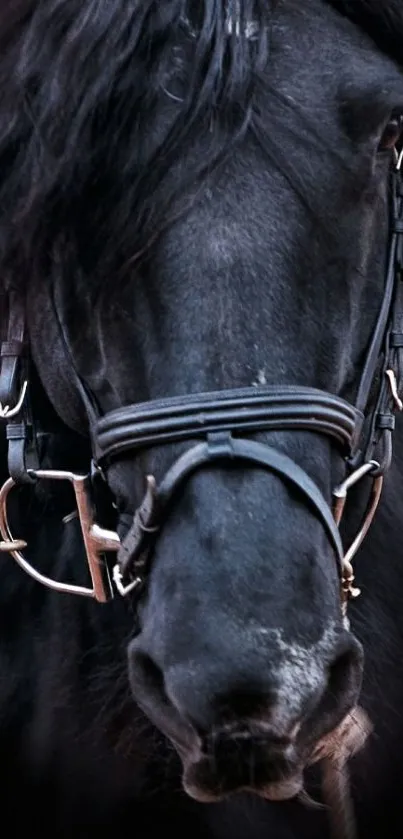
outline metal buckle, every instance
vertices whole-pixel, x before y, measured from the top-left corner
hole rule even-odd
[[[395,164],[395,168],[397,172],[400,172],[402,168],[403,158],[403,148],[399,153],[395,147],[394,152]]]
[[[14,407],[15,408],[11,408],[7,405],[3,406],[0,401],[0,419],[9,419],[14,417],[18,415],[24,403],[25,398],[28,385],[28,381],[24,381],[18,401]]]
[[[144,581],[142,577],[138,576],[131,582],[127,585],[124,585],[124,578],[120,567],[118,563],[113,567],[113,578],[114,582],[119,594],[123,597],[127,596],[130,593],[139,588],[143,585]]]
[[[9,478],[0,490],[0,534],[3,541],[0,541],[0,552],[9,553],[25,572],[39,583],[55,591],[88,597],[104,603],[113,598],[113,591],[107,566],[101,556],[105,551],[118,552],[121,543],[117,533],[100,527],[93,521],[89,492],[89,477],[60,470],[38,470],[31,473],[36,479],[67,480],[73,485],[93,588],[59,582],[40,573],[25,559],[21,552],[27,545],[26,541],[14,539],[10,529],[7,513],[7,502],[9,494],[16,486],[15,480]],[[354,573],[352,562],[368,531],[372,522],[380,500],[383,484],[383,476],[374,477],[372,491],[363,522],[355,538],[344,556],[342,566],[342,608],[345,615],[348,600],[360,596],[360,590],[354,586]],[[371,460],[357,469],[333,491],[334,502],[333,513],[337,526],[340,525],[349,490],[364,477],[379,468],[379,462]],[[143,578],[139,576],[124,586],[122,571],[118,563],[115,563],[112,576],[118,592],[123,598],[143,585]]]
[[[0,552],[6,552],[10,554],[26,573],[38,582],[55,591],[79,595],[91,598],[103,603],[113,598],[113,591],[107,567],[102,558],[102,553],[106,551],[118,552],[120,545],[120,540],[117,533],[99,527],[93,520],[89,492],[89,480],[88,476],[77,475],[71,472],[56,470],[39,470],[32,472],[32,476],[39,479],[66,480],[72,483],[74,489],[80,521],[93,588],[88,588],[76,585],[59,582],[43,575],[29,564],[21,552],[27,545],[24,541],[14,539],[10,530],[7,513],[7,501],[10,493],[16,485],[12,478],[8,479],[0,491],[0,533],[3,540],[0,544]],[[135,587],[134,584],[123,590],[126,594]],[[119,593],[122,593],[117,585]]]
[[[403,409],[403,403],[399,396],[398,391],[396,376],[392,369],[386,370],[386,375],[389,381],[390,388],[393,400],[395,407],[395,409],[401,412]]]
[[[355,538],[343,557],[342,572],[342,608],[345,615],[348,600],[357,598],[361,593],[360,589],[354,586],[355,576],[352,561],[363,541],[370,527],[376,512],[382,492],[383,482],[383,476],[374,477],[371,494],[362,524]],[[334,516],[337,526],[339,526],[342,518],[349,490],[365,476],[380,468],[378,462],[372,460],[357,469],[332,492],[335,502],[333,510]]]

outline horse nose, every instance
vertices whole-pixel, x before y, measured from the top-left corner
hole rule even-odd
[[[318,653],[298,658],[298,649],[296,645],[281,657],[258,662],[250,655],[250,666],[239,669],[235,657],[205,661],[185,661],[161,671],[150,658],[137,650],[132,651],[131,664],[132,688],[149,716],[153,716],[153,707],[158,707],[159,725],[165,709],[174,709],[177,719],[193,729],[202,739],[214,730],[230,731],[240,721],[256,722],[271,742],[292,743],[306,720],[313,719],[319,737],[322,733],[319,722],[329,730],[345,716],[356,702],[361,687],[362,667],[362,646],[349,634],[334,647],[332,654],[320,657]]]

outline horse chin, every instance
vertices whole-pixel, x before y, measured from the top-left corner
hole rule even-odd
[[[290,800],[298,796],[303,791],[303,778],[302,773],[297,773],[284,780],[270,783],[260,787],[248,786],[241,786],[234,789],[223,790],[213,789],[196,783],[188,778],[188,774],[185,770],[183,778],[183,787],[185,792],[193,799],[200,803],[212,803],[224,800],[237,794],[244,793],[253,794],[270,801],[285,801]]]
[[[286,780],[270,784],[262,789],[254,790],[259,796],[271,801],[284,801],[292,799],[299,795],[302,791],[304,786],[302,773],[298,773]]]
[[[229,778],[221,778],[214,766],[214,762],[198,748],[187,751],[175,745],[181,758],[183,767],[183,776],[182,780],[184,791],[193,799],[201,803],[210,803],[217,802],[240,793],[247,793],[256,795],[270,801],[285,801],[301,796],[304,791],[304,770],[314,763],[327,759],[335,760],[342,763],[346,762],[357,752],[363,748],[372,730],[371,722],[361,707],[355,707],[344,718],[340,724],[316,743],[313,749],[305,751],[305,762],[300,762],[294,752],[294,760],[287,766],[282,762],[276,771],[275,762],[271,767],[271,772],[279,775],[278,779],[265,782],[263,778],[258,785],[249,784],[231,783]]]
[[[183,775],[182,782],[184,791],[193,799],[201,803],[208,803],[217,802],[240,793],[254,794],[271,801],[283,801],[291,799],[299,795],[303,788],[303,772],[302,767],[294,765],[285,771],[283,766],[277,772],[272,765],[268,774],[278,774],[278,779],[261,778],[256,783],[232,779],[230,770],[227,775],[222,776],[214,766],[214,762],[202,753],[185,757],[182,752]]]

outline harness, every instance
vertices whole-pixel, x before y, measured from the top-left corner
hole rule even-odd
[[[148,572],[150,551],[163,525],[178,488],[196,470],[218,463],[225,465],[236,462],[259,467],[277,475],[297,492],[322,525],[332,546],[340,572],[341,607],[345,618],[349,599],[360,594],[354,583],[352,561],[369,529],[379,502],[384,476],[391,464],[395,413],[403,408],[397,389],[403,377],[403,198],[402,153],[396,160],[391,173],[391,207],[389,251],[383,298],[354,404],[328,392],[308,387],[278,385],[187,395],[125,406],[100,416],[74,369],[69,371],[85,408],[88,419],[93,459],[91,475],[79,475],[66,471],[41,469],[36,422],[32,413],[29,387],[31,360],[27,335],[25,306],[16,292],[8,291],[6,303],[7,334],[1,345],[0,418],[6,425],[9,478],[0,490],[0,552],[9,553],[32,578],[54,590],[90,597],[105,603],[117,592],[122,596],[143,591]],[[7,504],[10,493],[18,484],[51,479],[72,482],[92,583],[91,588],[58,582],[41,574],[22,555],[27,543],[12,536],[8,520]],[[172,464],[158,485],[153,476],[148,476],[145,496],[135,514],[126,537],[121,541],[117,533],[100,527],[97,523],[92,489],[95,475],[103,474],[108,463],[124,454],[187,440],[193,444]],[[333,491],[332,509],[312,478],[291,458],[273,447],[248,438],[248,434],[275,430],[308,430],[331,438],[345,462],[346,478]],[[349,490],[366,476],[372,478],[372,490],[364,518],[352,543],[346,551],[343,547],[339,530]],[[117,556],[111,576],[105,555],[112,552]]]

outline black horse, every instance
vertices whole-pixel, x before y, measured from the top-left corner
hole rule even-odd
[[[373,730],[350,764],[360,838],[383,827],[397,839],[403,780],[402,551],[403,434],[397,417],[391,466],[391,441],[399,395],[403,335],[400,299],[402,188],[398,172],[403,113],[403,18],[400,0],[40,0],[2,0],[0,15],[0,247],[2,363],[0,385],[3,419],[0,473],[17,481],[7,504],[12,534],[28,543],[24,554],[42,575],[88,588],[86,557],[71,484],[35,477],[38,468],[89,474],[98,523],[121,538],[117,561],[111,541],[104,561],[114,574],[115,599],[107,603],[50,592],[24,574],[2,548],[0,569],[1,811],[11,837],[37,826],[43,836],[148,836],[158,829],[202,839],[291,839],[327,836],[328,813],[302,804],[303,790],[320,799],[320,774],[312,761],[333,743],[347,748],[341,732],[360,704]],[[386,480],[379,510],[355,563],[361,597],[344,608],[353,586],[331,515],[332,490],[363,464],[365,475],[349,495],[341,533],[347,547],[359,529],[373,481]]]

